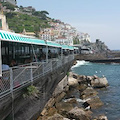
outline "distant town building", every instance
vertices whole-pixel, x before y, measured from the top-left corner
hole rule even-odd
[[[80,33],[80,40],[83,41],[91,42],[90,37],[91,36],[87,33]]]
[[[11,4],[16,6],[17,2],[17,0],[0,0],[0,2],[7,2],[11,3]]]
[[[73,45],[73,39],[71,38],[70,40],[70,37],[68,38],[63,37],[59,37],[55,39],[55,43],[56,42],[62,45]]]
[[[24,35],[35,37],[36,34],[33,32],[26,32],[25,28],[22,33]]]

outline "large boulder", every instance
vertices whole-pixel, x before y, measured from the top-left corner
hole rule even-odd
[[[68,118],[78,120],[90,120],[90,116],[88,116],[84,110],[80,108],[76,107],[74,108],[70,111],[68,113]]]
[[[100,88],[107,87],[108,86],[108,82],[106,78],[105,77],[101,78],[94,79],[91,81],[91,85],[95,88]]]
[[[68,83],[67,78],[67,76],[65,76],[58,84],[53,93],[54,98],[56,96],[65,90],[65,86],[66,87]]]
[[[92,88],[93,87],[88,87],[88,88],[84,90],[81,94],[81,98],[84,99],[92,97],[97,95],[99,93]]]
[[[57,113],[57,109],[54,107],[52,107],[48,109],[47,112],[46,116],[52,116]]]
[[[93,119],[94,120],[108,120],[107,116],[103,115],[99,115],[99,116]]]
[[[103,103],[98,96],[94,96],[96,97],[92,97],[86,100],[88,101],[85,101],[89,104],[92,109],[95,109],[100,107],[103,106]]]
[[[68,80],[68,85],[74,87],[76,87],[78,84],[78,80],[72,77],[69,77]]]
[[[88,86],[89,85],[83,84],[79,84],[77,87],[77,89],[81,92],[85,90]]]
[[[63,115],[67,115],[65,114],[72,109],[73,109],[73,105],[71,103],[63,102],[59,102],[61,103],[56,103],[55,106],[58,112]]]
[[[66,94],[67,93],[63,92],[59,94],[55,97],[55,102],[57,103],[61,101],[65,96]]]
[[[76,73],[69,72],[69,77],[71,77],[77,79],[79,75],[75,74]]]
[[[85,83],[86,81],[87,80],[85,75],[79,75],[78,78],[77,78],[79,83]]]
[[[78,75],[74,73],[73,76],[73,78],[77,79],[78,77]]]
[[[61,115],[59,114],[55,114],[52,116],[47,118],[47,120],[63,120],[65,118]]]
[[[46,119],[47,120],[69,120],[71,119],[65,118],[61,115],[57,113],[52,116]],[[45,120],[44,118],[43,120]]]

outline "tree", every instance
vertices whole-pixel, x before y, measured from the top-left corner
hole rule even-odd
[[[15,10],[15,6],[7,2],[2,3],[3,6],[6,6],[6,8],[14,11]]]
[[[73,44],[80,44],[80,42],[78,36],[77,36],[73,38]]]
[[[32,13],[34,14],[33,15],[37,16],[42,19],[45,20],[47,19],[47,15],[48,15],[50,14],[46,11],[36,11]]]
[[[48,15],[50,14],[46,11],[41,11],[41,14]]]
[[[41,26],[35,26],[34,28],[35,36],[38,37],[39,37],[40,27]]]

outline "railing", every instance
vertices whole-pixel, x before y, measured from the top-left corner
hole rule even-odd
[[[31,83],[31,84],[37,79],[41,77],[46,75],[46,74],[51,72],[64,65],[67,63],[71,62],[74,58],[74,56],[72,55],[64,57],[63,57],[60,59],[51,59],[47,61],[49,62],[37,62],[26,64],[19,66],[10,68],[10,70],[5,72],[4,71],[1,79],[0,77],[0,98],[6,95],[11,93],[16,90],[24,87]]]

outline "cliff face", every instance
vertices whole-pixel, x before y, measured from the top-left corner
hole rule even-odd
[[[105,53],[110,51],[110,49],[104,44],[105,43],[99,40],[95,40],[97,41],[95,43],[91,43],[91,45],[90,45],[92,49],[95,53]]]
[[[101,54],[110,52],[110,49],[106,46],[104,42],[103,42],[98,39],[97,38],[95,43],[85,42],[82,43],[82,46],[88,48],[95,54]]]

